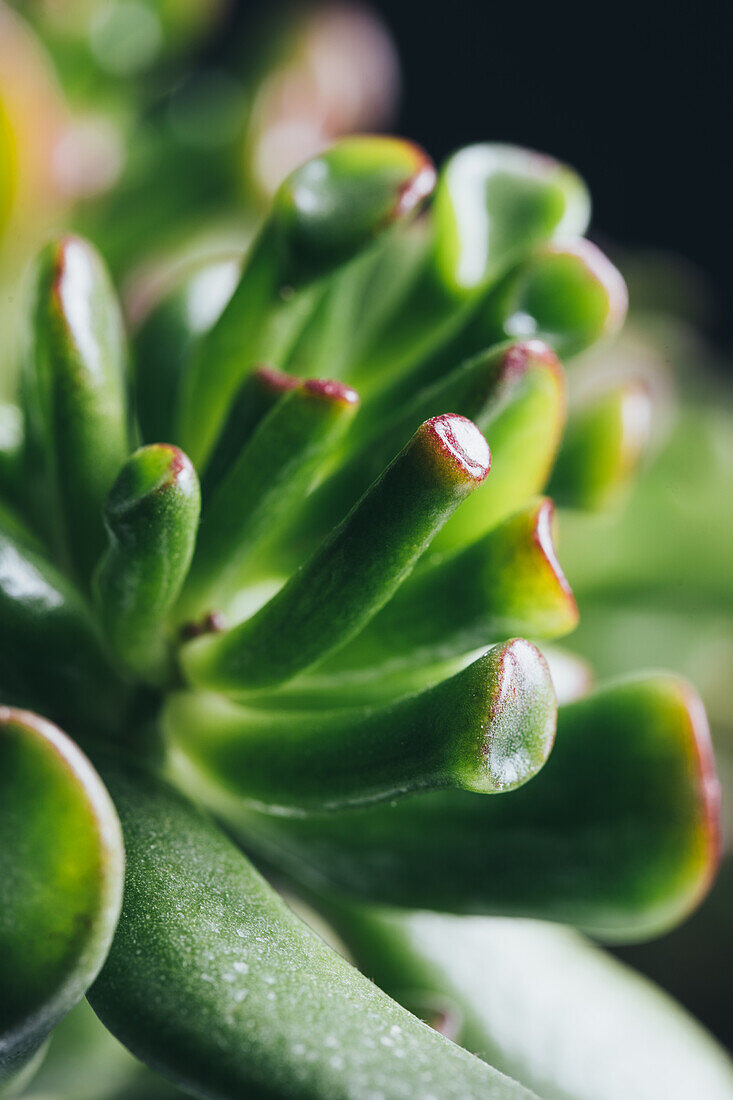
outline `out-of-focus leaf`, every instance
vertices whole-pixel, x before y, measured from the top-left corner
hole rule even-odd
[[[0,1088],[31,1058],[57,1022],[81,999],[105,959],[120,910],[124,859],[119,823],[108,793],[88,760],[58,728],[28,712],[0,707],[0,982],[3,992],[0,1008]]]
[[[688,1100],[695,1095],[710,1100],[725,1100],[733,1094],[733,1066],[724,1052],[701,1027],[665,994],[574,932],[534,921],[480,918],[457,918],[444,915],[335,907],[329,914],[361,969],[391,995],[459,1043],[551,1100],[644,1100],[658,1096],[670,1100]]]
[[[558,505],[592,511],[601,510],[616,504],[629,485],[645,453],[649,441],[652,413],[651,395],[643,384],[629,382],[571,411],[565,433],[548,489]]]

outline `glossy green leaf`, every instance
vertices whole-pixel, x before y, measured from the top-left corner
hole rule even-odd
[[[562,360],[579,352],[598,340],[615,332],[625,317],[627,302],[626,288],[620,273],[600,251],[588,241],[582,239],[571,243],[549,243],[521,260],[496,284],[492,284],[451,333],[426,352],[413,355],[400,371],[392,371],[372,395],[358,377],[356,382],[365,398],[363,421],[367,425],[369,417],[378,417],[411,397],[417,391],[445,375],[459,362],[506,340],[539,340],[550,345]]]
[[[125,896],[119,925],[106,965],[88,996],[105,1025],[139,1057],[198,1096],[229,1100],[252,1094],[292,1100],[299,1098],[368,1097],[379,1091],[394,1098],[429,1097],[492,1100],[532,1100],[526,1091],[415,1019],[362,977],[293,914],[224,835],[179,795],[152,777],[110,766],[104,772],[123,824],[127,857]]]
[[[473,423],[462,417],[447,415],[427,420],[363,497],[302,568],[253,617],[225,633],[192,641],[182,652],[183,673],[192,685],[234,693],[271,687],[309,668],[356,634],[396,590],[450,514],[477,488],[489,472],[490,456],[486,441]]]
[[[498,793],[514,789],[529,780],[544,763],[553,743],[557,705],[547,665],[535,647],[520,639],[492,649],[462,672],[430,689],[387,707],[343,709],[329,712],[280,713],[239,706],[213,696],[181,694],[169,699],[165,721],[172,743],[211,781],[226,793],[282,811],[330,809],[401,796],[416,791],[454,787],[485,793]]]
[[[552,536],[553,503],[544,498],[515,513],[474,544],[419,567],[356,638],[336,654],[322,672],[372,667],[380,670],[446,659],[521,633],[536,638],[551,638],[570,632],[577,624],[579,611],[556,556]]]
[[[271,218],[277,225],[278,242],[282,250],[286,281],[297,283],[350,258],[387,226],[411,215],[432,190],[435,182],[435,171],[425,153],[412,143],[392,136],[359,136],[342,138],[324,153],[296,169],[279,188],[274,198]]]
[[[240,586],[243,568],[265,539],[272,537],[292,509],[308,491],[318,471],[329,458],[344,435],[358,407],[358,395],[354,390],[339,383],[312,379],[287,390],[261,422],[207,503],[192,568],[183,596],[182,614],[195,617],[202,612],[225,605]]]
[[[387,315],[388,322],[376,327],[371,341],[354,364],[354,383],[369,394],[375,383],[388,382],[409,365],[419,363],[436,348],[448,346],[455,363],[487,346],[487,341],[464,341],[463,333],[473,328],[474,307],[484,292],[511,265],[534,248],[557,235],[581,235],[587,224],[590,207],[587,191],[577,175],[553,159],[510,145],[480,144],[461,149],[442,166],[430,215],[430,234],[421,263],[407,291],[394,300]]]
[[[555,454],[564,419],[564,375],[551,349],[535,340],[521,343],[504,344],[476,356],[450,371],[444,378],[409,396],[383,419],[377,417],[368,429],[362,429],[365,440],[309,497],[277,549],[277,559],[292,563],[338,522],[423,421],[448,409],[473,421],[488,438],[492,449],[492,473],[481,491],[480,522],[469,525],[477,528],[474,537],[514,510],[542,487]],[[467,507],[465,503],[459,515],[465,514]],[[518,444],[511,446],[516,433]]]
[[[196,264],[192,269],[188,268],[151,303],[133,335],[133,353],[137,415],[143,441],[149,443],[173,439],[175,431],[175,414],[185,362],[195,340],[202,337],[215,323],[229,300],[238,279],[240,265],[235,259],[218,259]]]
[[[103,546],[102,506],[112,482],[129,449],[126,385],[126,349],[119,306],[104,263],[90,244],[78,237],[68,236],[49,244],[38,258],[34,273],[30,315],[31,337],[25,372],[25,398],[31,466],[39,465],[48,488],[55,521],[55,533],[63,553],[81,579],[87,580]]]
[[[549,485],[549,491],[559,505],[587,510],[600,510],[616,504],[636,472],[649,442],[652,412],[651,395],[643,384],[628,382],[571,411],[566,430]]]
[[[458,918],[437,914],[337,908],[328,912],[362,970],[406,1007],[437,1025],[446,1035],[550,1100],[646,1100],[653,1096],[682,1100],[698,1096],[710,1100],[725,1100],[733,1094],[733,1066],[725,1052],[690,1016],[665,994],[572,931],[533,921],[479,918]]]
[[[198,466],[203,467],[220,432],[228,406],[240,383],[258,361],[281,365],[318,299],[314,285],[320,276],[354,256],[389,225],[412,214],[432,188],[435,172],[422,150],[400,139],[364,136],[344,139],[297,169],[281,184],[261,233],[250,250],[240,282],[218,321],[197,347],[184,382],[180,421],[181,442]]]
[[[625,284],[619,272],[596,246],[582,238],[573,243],[549,244],[522,263],[502,281],[488,312],[501,327],[506,338],[538,337],[548,342],[563,360],[580,352],[601,338],[616,332],[625,318],[628,302]]]
[[[556,743],[546,766],[531,783],[503,798],[484,798],[464,792],[440,792],[407,799],[390,808],[378,807],[298,820],[242,814],[239,824],[259,847],[296,876],[383,903],[456,912],[538,917],[568,923],[609,940],[637,939],[657,934],[677,922],[705,895],[717,863],[719,792],[703,706],[686,682],[662,673],[615,682],[559,710]]]
[[[219,484],[228,473],[241,452],[261,422],[287,392],[299,385],[300,380],[293,375],[268,366],[256,367],[245,379],[232,402],[223,428],[206,469],[203,487],[207,500]]]
[[[107,953],[120,910],[124,859],[119,823],[108,794],[86,757],[57,727],[31,713],[0,706],[0,985],[3,991],[0,1007],[0,1087],[30,1059],[56,1023],[78,1002],[95,977]]]
[[[94,587],[97,606],[111,649],[125,667],[135,672],[143,680],[155,682],[164,677],[169,668],[167,617],[179,594],[192,558],[200,510],[200,491],[196,472],[185,454],[176,447],[166,444],[151,444],[137,450],[124,464],[113,485],[105,506],[105,519],[109,540],[109,546],[96,573]]]
[[[465,147],[453,155],[441,170],[432,211],[435,239],[433,261],[444,283],[459,297],[479,290],[500,267],[548,238],[578,236],[586,230],[590,214],[590,199],[584,184],[573,171],[551,158],[516,146],[486,143]]]
[[[565,420],[565,375],[556,358],[542,342],[530,341],[522,346],[525,350],[508,399],[497,406],[482,427],[490,444],[493,460],[491,477],[440,532],[432,547],[435,552],[453,549],[478,539],[544,489],[556,456]]]
[[[125,692],[106,661],[100,637],[86,605],[74,587],[43,555],[36,544],[4,511],[0,510],[0,698],[5,702],[38,710],[75,731],[96,736],[117,730]]]

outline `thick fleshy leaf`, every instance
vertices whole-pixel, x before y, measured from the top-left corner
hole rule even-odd
[[[109,540],[109,546],[96,573],[94,587],[97,606],[111,649],[123,664],[144,680],[155,682],[164,677],[170,665],[166,632],[168,614],[177,598],[191,562],[200,512],[200,490],[195,470],[185,454],[176,447],[166,444],[151,444],[137,450],[124,464],[113,485],[105,506],[105,519]]]
[[[294,341],[318,300],[317,279],[358,253],[391,224],[411,215],[434,185],[434,170],[423,152],[411,144],[395,138],[366,136],[344,139],[296,170],[279,188],[262,231],[250,250],[240,282],[221,316],[194,353],[183,387],[180,422],[181,441],[198,466],[203,467],[219,434],[231,400],[242,380],[257,362],[265,361],[282,365]]]
[[[125,692],[107,663],[99,635],[86,605],[74,587],[43,555],[37,545],[8,514],[0,510],[0,698],[5,702],[38,710],[74,731],[97,736],[117,729]]]
[[[394,1099],[434,1095],[449,1100],[473,1096],[496,1100],[531,1100],[531,1094],[418,1021],[355,971],[292,913],[227,838],[184,799],[155,778],[110,766],[103,770],[122,820],[127,856],[125,895],[119,926],[107,962],[88,997],[105,1024],[138,1057],[199,1096],[228,1100],[256,1094],[292,1100],[317,1096],[367,1097],[380,1090]]]
[[[725,1100],[733,1094],[733,1066],[723,1049],[668,996],[574,932],[534,921],[456,917],[435,914],[339,908],[329,913],[361,969],[384,990],[453,1039],[545,1097],[560,1100],[642,1100],[661,1095],[667,1100],[688,1100],[695,1095],[710,1100]]]
[[[103,261],[88,242],[69,235],[48,245],[37,260],[34,275],[30,316],[31,336],[24,379],[30,468],[39,468],[48,493],[60,548],[81,580],[87,580],[103,546],[102,506],[112,482],[129,449],[126,383],[126,349],[119,306]]]
[[[549,157],[515,146],[486,143],[465,147],[452,156],[441,170],[432,211],[435,237],[434,262],[443,282],[459,297],[479,290],[497,270],[534,246],[554,236],[578,236],[586,230],[590,214],[590,199],[584,184],[573,171]]]
[[[274,198],[271,219],[277,226],[277,236],[285,266],[283,273],[286,282],[301,282],[354,256],[386,227],[412,215],[434,187],[435,171],[425,153],[412,143],[393,137],[368,135],[343,138],[324,153],[296,169],[279,188]]]
[[[78,1002],[95,977],[107,953],[120,910],[124,860],[121,833],[113,805],[99,777],[81,751],[57,727],[31,713],[0,706],[0,985],[3,991],[0,1007],[0,1087],[30,1059],[56,1023]]]
[[[533,497],[544,488],[556,456],[565,420],[565,375],[556,358],[543,343],[531,341],[524,346],[527,352],[509,399],[499,405],[483,428],[492,450],[492,475],[474,496],[449,521],[433,543],[432,550],[437,552],[465,545],[479,538]]]
[[[388,904],[456,912],[539,917],[565,922],[610,940],[639,939],[671,927],[696,905],[708,888],[717,863],[719,793],[705,715],[700,700],[683,680],[661,673],[617,682],[559,709],[556,744],[546,766],[531,783],[503,798],[483,798],[464,792],[440,792],[407,799],[390,808],[378,807],[327,816],[282,820],[251,813],[240,817],[248,838],[293,875]]]
[[[336,382],[309,379],[301,385],[289,387],[261,422],[207,503],[192,568],[183,596],[182,615],[193,616],[227,603],[240,585],[243,569],[264,540],[273,537],[293,506],[307,493],[319,469],[330,457],[345,433],[358,407],[358,396],[355,390]]]
[[[510,273],[498,288],[488,314],[507,338],[538,337],[548,342],[563,360],[580,352],[601,338],[616,332],[625,318],[628,301],[623,277],[598,248],[587,240],[581,239],[573,243],[550,244],[539,250]]]
[[[363,422],[367,424],[370,417],[382,416],[427,385],[445,376],[455,364],[503,341],[537,339],[550,345],[562,360],[617,330],[625,317],[627,302],[626,287],[620,274],[605,256],[588,241],[582,239],[568,244],[551,242],[520,261],[495,285],[491,285],[455,328],[427,352],[414,354],[400,371],[390,371],[373,394],[357,376],[356,382],[365,399]]]
[[[291,564],[337,523],[384,468],[387,463],[423,421],[448,409],[473,421],[488,438],[493,452],[498,447],[499,461],[494,460],[491,477],[482,489],[481,522],[471,524],[476,536],[516,509],[543,486],[554,458],[564,420],[564,374],[553,352],[539,341],[500,345],[461,364],[441,379],[417,393],[409,395],[383,418],[370,419],[371,429],[362,429],[364,441],[309,497],[278,549],[278,557]],[[355,433],[361,423],[357,417]]]
[[[473,423],[460,416],[444,415],[426,421],[380,477],[308,561],[257,614],[226,633],[194,640],[183,649],[182,663],[185,676],[192,685],[234,693],[267,688],[287,680],[310,667],[355,635],[397,589],[448,517],[483,481],[491,467],[487,442]]]
[[[415,268],[409,288],[394,298],[381,325],[375,325],[371,341],[364,346],[353,364],[355,384],[369,394],[376,384],[387,384],[407,366],[421,363],[436,348],[450,347],[453,363],[486,347],[488,341],[463,340],[463,332],[472,330],[474,307],[484,293],[510,266],[537,246],[559,234],[580,235],[585,229],[589,214],[589,198],[583,183],[572,171],[551,158],[509,145],[481,144],[460,149],[442,167],[430,215],[430,234],[419,266]]]
[[[335,655],[322,672],[374,667],[375,671],[451,658],[496,641],[520,634],[538,638],[553,638],[572,631],[578,621],[577,606],[555,554],[552,536],[553,505],[549,499],[538,500],[507,519],[474,544],[419,567],[357,637]]]
[[[223,428],[207,466],[203,486],[207,500],[233,466],[235,461],[261,422],[285,394],[299,385],[300,380],[291,374],[263,365],[253,370],[244,381],[233,401]]]
[[[556,720],[556,700],[548,668],[538,650],[527,641],[517,640],[493,649],[457,675],[432,688],[387,707],[282,714],[243,707],[213,696],[182,694],[170,698],[165,721],[172,742],[206,779],[228,794],[283,811],[331,809],[400,796],[417,791],[453,787],[485,793],[498,793],[514,789],[529,780],[543,765],[552,746]]]
[[[193,270],[188,269],[148,307],[132,338],[137,415],[143,441],[151,443],[174,438],[176,407],[185,363],[193,343],[214,325],[232,294],[239,275],[240,263],[234,259],[218,259],[196,264]]]
[[[548,489],[558,505],[587,510],[600,510],[616,504],[633,477],[645,453],[649,441],[652,411],[651,395],[643,384],[629,382],[571,411],[563,440]]]

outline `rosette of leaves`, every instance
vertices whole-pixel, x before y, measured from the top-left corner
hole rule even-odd
[[[179,1087],[196,1096],[577,1098],[689,1096],[693,1079],[710,1099],[731,1095],[731,1070],[722,1052],[687,1016],[572,932],[529,922],[551,920],[612,941],[639,939],[674,925],[702,898],[716,868],[717,785],[704,712],[691,686],[669,673],[639,674],[586,693],[543,644],[574,629],[578,610],[553,549],[552,502],[541,494],[551,475],[566,495],[577,491],[590,456],[596,486],[630,474],[628,430],[615,410],[572,416],[565,435],[565,381],[561,363],[621,324],[626,296],[619,272],[584,238],[589,200],[577,176],[552,160],[506,146],[472,146],[443,166],[430,207],[417,216],[436,179],[423,152],[395,138],[347,138],[295,171],[278,190],[232,290],[207,299],[207,324],[193,325],[189,284],[150,314],[129,355],[116,298],[100,255],[77,236],[51,241],[34,266],[19,406],[24,430],[2,451],[0,533],[0,976],[0,1089],[21,1091],[51,1045],[35,1096],[162,1096]],[[286,882],[332,921],[364,974],[306,925],[268,881]],[[145,1074],[80,1007],[58,1026],[85,994],[107,1030],[171,1085]],[[89,1083],[98,1065],[115,1066],[103,1085]]]

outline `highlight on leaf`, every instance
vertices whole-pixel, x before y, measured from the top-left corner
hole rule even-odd
[[[3,993],[0,1009],[0,1088],[7,1087],[31,1060],[58,1021],[81,999],[102,966],[111,942],[121,907],[124,857],[120,827],[112,801],[93,767],[72,741],[55,726],[30,712],[0,706],[0,977]]]
[[[257,614],[223,634],[198,639],[186,645],[181,656],[184,675],[191,684],[234,694],[272,687],[308,669],[356,634],[401,584],[434,537],[461,502],[480,486],[490,469],[491,460],[488,445],[475,424],[461,416],[444,415],[425,421],[389,466],[310,558]]]
[[[302,713],[259,710],[202,694],[172,695],[164,718],[171,742],[180,753],[183,768],[189,762],[226,795],[281,812],[330,809],[395,798],[418,791],[452,787],[492,794],[511,790],[530,780],[544,763],[553,743],[556,714],[555,694],[545,660],[536,648],[521,639],[493,648],[467,668],[434,687],[388,706]]]

